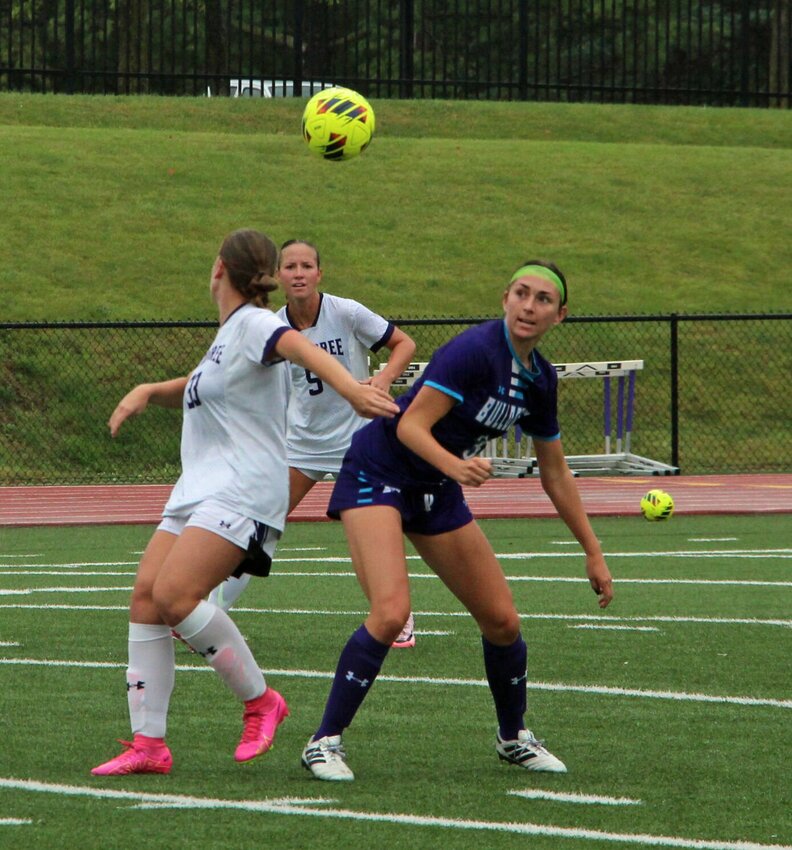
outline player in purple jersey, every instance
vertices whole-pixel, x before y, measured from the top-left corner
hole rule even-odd
[[[364,416],[393,415],[398,409],[384,390],[358,383],[338,361],[305,339],[267,309],[268,294],[278,286],[273,277],[278,254],[272,239],[257,231],[246,229],[227,235],[212,266],[209,291],[218,308],[219,328],[213,344],[189,378],[138,385],[123,398],[108,421],[112,437],[129,417],[143,412],[149,403],[182,408],[181,475],[168,500],[160,523],[141,558],[130,603],[126,691],[133,738],[119,755],[91,770],[97,776],[171,772],[172,755],[164,740],[175,671],[172,629],[205,659],[244,706],[242,737],[234,755],[238,762],[246,762],[269,750],[278,725],[290,713],[283,697],[268,685],[243,636],[225,611],[203,598],[219,583],[245,564],[246,570],[266,575],[284,524],[288,499],[286,436],[287,377],[283,360],[297,363],[326,381]]]
[[[467,330],[438,350],[419,381],[398,403],[401,412],[392,420],[376,419],[357,432],[346,455],[327,512],[343,522],[354,567],[370,603],[370,613],[342,650],[320,726],[302,752],[302,764],[321,780],[353,780],[340,739],[367,694],[411,605],[403,538],[406,534],[421,557],[471,613],[481,630],[485,670],[497,714],[496,751],[500,759],[533,771],[566,772],[564,763],[549,752],[525,726],[527,649],[509,587],[490,545],[469,511],[460,485],[480,487],[492,474],[491,461],[479,456],[487,441],[517,424],[533,437],[543,488],[585,552],[587,577],[603,609],[612,601],[612,579],[563,453],[557,418],[557,375],[535,348],[541,337],[567,316],[567,280],[553,264],[534,260],[525,262],[512,277],[502,299],[504,317]]]

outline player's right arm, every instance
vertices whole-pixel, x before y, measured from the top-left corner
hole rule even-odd
[[[141,414],[151,402],[159,406],[174,408],[181,407],[184,391],[189,377],[186,376],[161,382],[140,384],[125,395],[116,407],[111,416],[108,423],[112,437],[116,436],[122,424],[129,418]]]
[[[480,486],[492,476],[491,460],[480,457],[465,459],[458,457],[443,447],[432,434],[432,428],[436,423],[450,412],[456,402],[451,396],[434,388],[423,385],[403,414],[397,426],[397,436],[402,443],[449,478],[465,486]]]

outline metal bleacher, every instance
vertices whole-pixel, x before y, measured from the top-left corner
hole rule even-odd
[[[554,364],[560,380],[585,379],[597,378],[603,380],[603,452],[594,454],[568,455],[566,459],[575,476],[602,475],[666,476],[679,474],[679,468],[631,452],[637,374],[644,366],[643,360],[624,360]],[[508,433],[489,442],[482,455],[492,460],[494,477],[506,478],[535,476],[539,474],[538,463],[532,452],[532,439],[517,426]],[[427,363],[418,362],[410,364],[392,384],[398,387],[409,387],[420,377]]]

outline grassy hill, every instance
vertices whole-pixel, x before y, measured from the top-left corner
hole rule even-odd
[[[322,250],[326,289],[361,300],[386,315],[398,317],[484,315],[497,313],[502,286],[514,267],[529,255],[554,259],[569,276],[573,314],[792,310],[790,221],[792,217],[792,115],[788,112],[657,107],[373,100],[379,130],[371,149],[356,161],[329,164],[311,156],[299,138],[300,101],[77,97],[1,94],[0,99],[0,184],[5,210],[0,226],[6,261],[0,275],[4,295],[0,321],[124,319],[212,319],[215,311],[208,297],[208,270],[224,233],[239,226],[258,226],[279,241],[295,237],[315,240]]]

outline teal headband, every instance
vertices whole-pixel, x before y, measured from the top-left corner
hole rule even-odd
[[[510,279],[509,286],[515,282],[519,278],[530,275],[539,277],[553,284],[558,290],[561,296],[561,305],[565,304],[567,299],[566,288],[560,277],[550,269],[544,266],[538,265],[527,265],[518,269]]]

